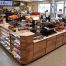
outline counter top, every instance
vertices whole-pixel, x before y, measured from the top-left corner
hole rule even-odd
[[[59,32],[57,30],[57,33],[47,36],[48,37],[44,36],[43,38],[39,39],[33,40],[34,43],[44,40],[57,35],[62,33],[66,32],[66,30],[63,30]]]
[[[29,31],[23,30],[25,31],[20,31],[12,32],[10,33],[16,36],[30,36],[35,34]]]
[[[27,30],[18,31],[14,32],[8,29],[9,24],[7,23],[5,24],[0,24],[0,26],[1,26],[9,30],[11,34],[15,35],[13,36],[18,36],[18,37],[22,36],[26,36],[25,37],[34,35],[34,33]],[[64,30],[58,32],[54,34],[47,36],[48,37],[44,36],[44,37],[39,39],[33,40],[34,43],[44,40],[57,35],[62,33],[66,32],[65,28]]]
[[[27,30],[19,31],[18,30],[15,32],[12,31],[8,29],[9,24],[7,23],[3,24],[0,24],[1,27],[2,25],[2,27],[7,29],[11,32],[10,33],[16,36],[20,36],[18,37],[23,36],[29,36],[34,35],[34,33]]]

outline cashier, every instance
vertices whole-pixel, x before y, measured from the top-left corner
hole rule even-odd
[[[46,21],[48,22],[49,21],[50,23],[50,12],[49,14],[48,10],[45,11]]]

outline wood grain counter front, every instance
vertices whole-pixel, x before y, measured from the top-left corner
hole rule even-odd
[[[47,43],[46,52],[47,53],[55,49],[56,41],[56,36],[54,36],[52,37],[47,39]]]
[[[36,43],[34,43],[34,51],[33,60],[38,58],[44,55],[45,55],[46,51],[45,53],[46,49],[46,40],[41,40],[43,41],[40,41]]]
[[[63,45],[63,44],[66,43],[66,33],[65,30],[52,35],[47,37],[44,37],[43,39],[39,40],[39,39],[32,41],[33,40],[33,36],[29,38],[30,41],[29,42],[27,42],[28,39],[27,39],[27,37],[24,37],[26,39],[24,42],[23,41],[21,43],[23,43],[23,44],[21,44],[21,47],[22,47],[21,53],[22,52],[22,54],[21,57],[22,57],[21,62],[22,64],[27,64],[27,63],[30,63],[32,61],[36,60],[37,59],[43,56],[43,55],[46,55],[48,53]],[[21,37],[22,38],[22,37]],[[22,39],[21,39],[22,40]],[[32,40],[31,39],[32,39]]]
[[[64,32],[63,44],[65,44],[66,42],[66,32]]]
[[[62,34],[57,35],[56,42],[56,48],[62,45],[63,45],[63,36],[64,38],[63,34],[65,33],[60,33]]]
[[[15,33],[10,31],[12,33],[10,34],[16,35],[20,37],[19,42],[20,40],[20,59],[18,60],[21,64],[25,64],[30,63],[30,62],[35,60],[43,56],[44,55],[45,55],[50,52],[61,46],[66,43],[66,30],[62,30],[61,32],[58,32],[47,37],[44,36],[42,39],[38,39],[34,40],[33,37],[34,39],[34,34],[31,32],[24,32],[26,33],[22,32],[24,33],[18,32]],[[2,28],[1,30],[0,28],[0,34],[1,32]],[[10,42],[11,45],[13,42]],[[11,48],[13,47],[9,47]],[[4,26],[4,28],[5,28],[5,27]],[[11,38],[10,39],[11,41]],[[11,49],[11,50],[12,50],[13,49]]]

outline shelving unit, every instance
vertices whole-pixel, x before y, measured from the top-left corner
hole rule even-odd
[[[10,50],[10,38],[9,31],[5,29],[2,27],[0,27],[0,41],[3,47],[5,47],[9,52]]]
[[[21,21],[23,22],[18,23],[21,27],[20,26],[21,31],[22,29],[26,30],[30,30],[31,26],[30,28],[31,23],[32,25],[31,21],[27,22],[27,20],[25,21]]]
[[[25,38],[24,36],[18,36],[17,34],[15,35],[15,32],[12,32],[12,31],[2,26],[0,26],[0,42],[2,46],[19,62],[22,64],[25,64],[25,63],[23,63],[23,60],[28,57],[27,56],[29,56],[29,54],[30,52],[27,53],[27,51],[28,50],[27,47],[26,47],[26,51],[22,51],[23,49],[25,49],[24,45],[26,46],[25,44],[29,45],[27,43],[29,43],[32,42],[33,39],[32,38],[34,37],[30,36]],[[25,41],[26,40],[26,43],[24,44],[23,42],[23,40]],[[32,41],[28,41],[28,39]],[[26,55],[26,57],[24,58],[24,56]],[[26,52],[25,54],[23,53]],[[29,59],[31,59],[29,58]],[[32,37],[32,38],[31,38]],[[29,46],[28,46],[29,47]],[[32,49],[33,49],[33,48]],[[24,59],[23,58],[24,58]],[[27,61],[28,61],[28,60]]]
[[[11,46],[12,56],[13,54],[14,58],[17,58],[15,59],[20,60],[21,56],[20,58],[20,52],[21,54],[20,49],[20,38],[16,36],[15,36],[12,34],[10,34]]]
[[[7,28],[2,27],[4,26],[0,26],[0,42],[3,47],[13,56],[16,60],[22,64],[27,64],[39,58],[44,55],[45,55],[54,50],[58,48],[63,45],[64,45],[65,42],[66,44],[66,30],[62,30],[61,32],[58,32],[54,34],[47,37],[45,36],[41,39],[34,39],[34,33],[30,32],[32,33],[28,32],[26,32],[24,35],[24,32],[12,32],[12,31],[7,29]],[[28,33],[28,36],[27,34]]]

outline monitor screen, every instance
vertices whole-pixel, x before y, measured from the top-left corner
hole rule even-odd
[[[0,6],[12,6],[12,0],[0,0]]]

